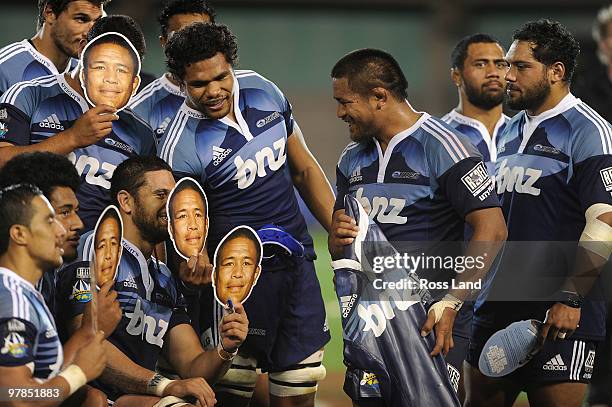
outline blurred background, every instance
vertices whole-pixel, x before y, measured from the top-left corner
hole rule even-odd
[[[346,125],[335,117],[335,103],[331,95],[330,71],[335,62],[346,53],[357,48],[371,47],[382,48],[394,55],[402,67],[409,81],[409,101],[417,109],[441,116],[457,105],[456,89],[450,83],[449,55],[456,42],[463,36],[476,32],[484,32],[496,36],[507,48],[510,44],[512,32],[526,21],[541,18],[557,20],[569,28],[580,41],[582,48],[579,75],[588,74],[589,67],[597,63],[591,29],[597,10],[608,2],[593,0],[515,0],[509,1],[461,0],[217,0],[212,2],[217,12],[217,21],[228,25],[237,37],[239,46],[239,68],[252,69],[276,83],[285,93],[293,106],[295,116],[305,135],[307,143],[333,184],[335,180],[335,165],[339,155],[349,140]],[[343,377],[341,334],[338,303],[334,294],[326,245],[326,235],[314,222],[311,226],[318,249],[318,269],[333,339],[326,349],[327,378],[321,385],[317,406],[351,406],[341,389]],[[164,57],[158,42],[159,29],[156,19],[161,1],[145,0],[113,0],[106,10],[110,14],[128,14],[140,23],[146,35],[148,49],[142,69],[159,76],[164,70]],[[32,36],[35,31],[36,1],[2,0],[1,46]],[[522,398],[517,404],[525,405],[526,401]]]

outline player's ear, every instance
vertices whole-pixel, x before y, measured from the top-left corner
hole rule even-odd
[[[459,71],[457,68],[453,67],[450,71],[450,76],[452,81],[458,89],[461,85],[461,76]]]
[[[554,83],[562,81],[564,76],[565,76],[565,67],[563,63],[559,61],[554,63],[548,68],[551,73],[551,81],[554,85]]]
[[[53,25],[57,19],[57,17],[52,8],[51,5],[47,4],[43,12],[44,23],[48,24],[49,25]]]
[[[136,75],[133,81],[132,86],[132,91],[131,96],[134,96],[137,92],[139,86],[141,82],[141,79],[139,75]]]
[[[384,88],[380,87],[376,87],[371,90],[371,94],[375,101],[377,109],[381,109],[387,102],[389,97],[390,97],[388,90]]]
[[[122,190],[117,193],[117,200],[119,204],[121,210],[128,214],[129,214],[133,211],[134,201],[132,197],[127,191],[123,190]]]
[[[10,227],[9,232],[10,239],[14,241],[17,245],[22,246],[27,245],[29,233],[28,232],[28,228],[23,225],[15,224]]]
[[[160,45],[163,51],[164,48],[165,50],[165,46],[167,42],[167,40],[164,36],[161,35],[157,38],[159,38]]]

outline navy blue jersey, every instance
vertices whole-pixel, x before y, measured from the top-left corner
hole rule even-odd
[[[179,87],[170,82],[164,74],[142,89],[130,102],[129,107],[140,117],[148,123],[150,127],[154,130],[157,138],[161,139],[165,131],[172,120],[179,110],[185,99],[185,95],[181,92]]]
[[[69,86],[62,73],[14,85],[0,99],[0,141],[22,146],[38,143],[67,129],[90,108],[82,96]],[[93,145],[77,149],[68,155],[81,177],[82,183],[77,193],[80,206],[79,215],[85,225],[85,230],[91,230],[104,208],[111,203],[109,192],[111,178],[116,166],[126,159],[136,155],[150,155],[155,153],[156,140],[150,127],[127,108],[119,112],[119,120],[113,121],[113,130],[108,136]]]
[[[63,362],[63,350],[56,329],[53,317],[48,309],[42,296],[33,285],[9,269],[0,268],[0,342],[0,366],[5,367],[27,366],[32,372],[32,377],[41,382],[56,376],[59,372]]]
[[[169,163],[177,177],[190,176],[199,181],[207,194],[210,212],[209,249],[214,249],[224,235],[236,226],[247,225],[257,230],[265,224],[272,223],[280,226],[311,249],[312,240],[307,231],[305,221],[299,209],[287,160],[287,139],[293,133],[294,121],[290,104],[278,88],[272,83],[253,71],[235,71],[234,86],[234,106],[237,124],[226,118],[216,120],[208,119],[201,113],[191,108],[184,103],[168,128],[158,149],[158,155]]]
[[[434,242],[463,240],[464,234],[465,216],[471,211],[484,208],[500,206],[493,192],[493,184],[480,155],[475,148],[464,136],[441,121],[423,112],[421,118],[411,127],[394,136],[383,154],[378,141],[349,144],[341,155],[337,168],[337,197],[335,210],[342,208],[345,194],[349,194],[358,199],[369,215],[379,226],[389,241],[427,241]]]
[[[508,229],[508,241],[577,242],[585,226],[585,211],[595,203],[612,204],[612,129],[610,124],[579,99],[569,93],[557,106],[535,117],[529,117],[525,111],[519,113],[509,122],[499,140],[498,159],[496,163],[496,185]],[[573,261],[567,261],[551,242],[544,252],[540,244],[531,252],[523,245],[521,249],[522,268],[504,267],[517,255],[509,244],[504,251],[491,284],[481,292],[474,317],[481,322],[489,319],[485,311],[491,304],[478,311],[483,301],[510,290],[541,289],[544,294],[550,294],[559,289],[565,277],[573,272]],[[580,325],[575,335],[579,337],[601,338],[604,327],[604,306],[594,301],[587,301],[582,309]],[[523,302],[506,307],[513,312],[500,312],[500,316],[517,320],[533,318],[543,320],[550,302],[543,301],[536,304]]]
[[[493,134],[489,135],[488,131],[482,122],[464,115],[453,109],[449,113],[442,117],[442,120],[469,138],[470,142],[477,148],[483,159],[491,176],[495,175],[495,162],[497,158],[497,143],[499,140],[499,136],[503,131],[510,118],[503,113],[494,128]]]
[[[60,73],[52,62],[45,56],[36,50],[29,39],[24,39],[22,41],[10,44],[0,49],[0,95],[13,85],[19,82],[27,81],[44,76]],[[77,66],[78,60],[71,58],[65,71],[67,72]]]
[[[381,395],[387,407],[426,406],[459,406],[459,401],[451,384],[446,365],[441,354],[433,358],[430,353],[435,345],[435,338],[433,333],[424,338],[420,336],[420,331],[427,318],[427,312],[424,303],[430,300],[428,290],[419,288],[418,276],[402,268],[389,269],[379,274],[367,272],[363,266],[377,256],[391,256],[395,252],[376,223],[370,219],[364,210],[352,196],[345,196],[346,213],[355,219],[360,229],[359,235],[351,245],[345,247],[344,258],[333,262],[335,287],[341,307],[344,347],[344,360],[349,369],[356,369],[374,373],[378,379]],[[384,288],[383,282],[413,284],[405,289]],[[348,394],[359,404],[359,394]]]
[[[166,336],[176,325],[190,323],[184,299],[178,287],[178,283],[165,264],[153,258],[145,259],[142,253],[131,242],[122,239],[123,250],[114,286],[122,312],[122,318],[117,327],[107,339],[133,361],[143,367],[154,370]],[[92,296],[85,290],[89,289],[89,261],[93,256],[93,231],[81,236],[79,248],[79,260],[63,269],[58,279],[58,307],[66,318],[71,318],[82,313],[85,305]],[[121,389],[112,388],[97,382],[98,385],[112,400],[122,394]]]
[[[36,285],[36,289],[41,293],[49,310],[54,317],[55,315],[55,298],[56,280],[56,276],[57,270],[51,270],[53,271],[45,272]]]

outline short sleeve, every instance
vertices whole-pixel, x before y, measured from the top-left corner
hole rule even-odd
[[[30,117],[25,113],[16,107],[6,103],[0,103],[0,142],[7,142],[19,146],[26,146],[30,144],[31,137],[30,126]]]
[[[34,349],[36,345],[37,330],[33,323],[19,318],[0,318],[0,366],[5,367],[13,367],[26,365],[34,361]]]
[[[56,304],[58,311],[58,315],[61,311],[62,320],[69,320],[83,313],[85,306],[91,299],[90,278],[90,269],[89,262],[81,261],[72,264],[61,270],[58,274],[56,292]]]

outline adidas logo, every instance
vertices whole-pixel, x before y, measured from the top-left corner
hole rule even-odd
[[[132,275],[130,274],[127,278],[127,279],[123,281],[123,283],[124,287],[128,287],[130,288],[137,289],[137,286],[135,281]]]
[[[56,114],[52,114],[52,115],[48,117],[39,123],[39,126],[43,128],[48,128],[50,129],[64,131],[64,127],[61,123]]]
[[[216,146],[212,146],[213,154],[213,166],[217,166],[218,165],[232,152],[231,148],[224,149],[220,147]]]
[[[170,117],[166,117],[164,120],[155,131],[157,135],[161,136],[162,135],[163,135],[167,127],[170,123],[171,122],[171,118]]]
[[[363,178],[361,174],[361,168],[359,165],[353,172],[351,175],[349,179],[349,183],[352,183],[362,181]]]
[[[564,371],[568,369],[561,357],[560,354],[558,354],[552,358],[543,366],[543,370]]]
[[[358,295],[354,294],[353,295],[345,296],[340,297],[341,306],[342,310],[342,317],[345,318],[350,314],[350,312],[354,305],[357,296]]]

